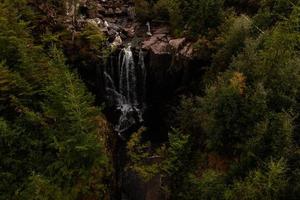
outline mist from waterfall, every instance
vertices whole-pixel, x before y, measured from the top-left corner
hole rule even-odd
[[[120,134],[135,124],[143,122],[143,113],[145,108],[146,82],[146,72],[144,59],[144,55],[142,50],[140,50],[139,55],[138,61],[139,62],[135,63],[134,56],[130,44],[128,46],[122,49],[119,54],[117,59],[117,63],[115,64],[111,62],[110,66],[105,68],[104,73],[105,84],[106,90],[106,95],[109,102],[115,106],[117,112],[120,113],[118,121],[115,125],[115,130]]]

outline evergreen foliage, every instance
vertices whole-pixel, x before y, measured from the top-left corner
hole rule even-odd
[[[143,136],[147,133],[144,128],[130,134],[125,150],[126,159],[124,172],[133,172],[146,183],[157,177],[161,177],[161,188],[167,199],[182,200],[265,200],[300,199],[300,137],[299,133],[300,91],[300,0],[134,0],[137,19],[143,23],[149,21],[172,28],[170,37],[184,37],[188,43],[193,44],[195,59],[204,75],[195,78],[197,87],[186,88],[173,116],[167,117],[170,122],[168,141],[162,144],[154,144],[145,140]],[[108,41],[115,38],[107,38],[100,27],[91,20],[79,27],[76,21],[79,12],[75,9],[74,16],[68,16],[70,28],[63,27],[66,2],[75,5],[79,0],[0,0],[0,200],[15,199],[54,200],[111,199],[115,179],[121,179],[118,166],[114,170],[110,163],[119,148],[108,133],[106,123],[99,107],[95,106],[95,99],[88,91],[81,78],[90,73],[95,75],[90,82],[98,81],[96,75],[98,65],[103,64],[114,49],[108,46]],[[88,6],[95,5],[97,0]]]
[[[252,33],[254,37],[249,32],[243,35],[240,43],[230,50],[227,46],[239,41],[239,33],[230,31],[225,34],[225,38],[233,35],[234,39],[224,40],[224,45],[213,58],[212,69],[216,71],[217,77],[212,76],[211,71],[206,74],[207,85],[203,96],[183,99],[178,113],[179,127],[190,135],[198,135],[201,140],[200,154],[206,154],[216,153],[231,163],[228,170],[222,172],[224,178],[221,182],[220,196],[216,198],[211,194],[209,198],[216,199],[295,199],[298,193],[293,181],[299,178],[289,179],[289,169],[298,171],[299,165],[294,161],[286,162],[295,156],[290,152],[297,152],[299,144],[297,139],[298,125],[300,73],[298,45],[299,46],[299,18],[299,7],[294,6],[286,20],[277,22],[273,29],[266,32],[259,30],[260,34]],[[205,190],[201,190],[201,181],[205,181],[204,174],[195,179],[195,174],[190,180],[198,190],[191,190],[181,199],[197,199],[191,196],[199,194],[198,199],[206,199],[205,197],[199,197]],[[242,26],[243,22],[239,21],[237,25]],[[213,188],[219,188],[216,184]],[[236,52],[237,48],[241,49]]]
[[[107,191],[105,179],[109,173],[108,159],[105,154],[103,140],[98,131],[97,117],[101,111],[92,105],[93,99],[75,73],[71,72],[65,64],[64,55],[54,46],[49,50],[45,50],[39,45],[34,43],[34,39],[30,35],[31,29],[28,22],[22,21],[22,16],[18,15],[18,6],[20,2],[5,1],[0,3],[0,57],[1,61],[0,70],[0,110],[1,114],[0,127],[0,175],[1,179],[0,188],[0,199],[68,199],[103,198]],[[31,10],[23,4],[22,8]]]

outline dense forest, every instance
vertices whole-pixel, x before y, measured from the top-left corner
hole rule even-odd
[[[300,0],[0,0],[0,200],[202,200],[299,200],[300,194]]]

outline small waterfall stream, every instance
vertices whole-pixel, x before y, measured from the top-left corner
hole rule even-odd
[[[106,67],[104,71],[105,84],[106,94],[107,101],[115,107],[115,109],[119,114],[118,120],[114,128],[120,135],[129,128],[134,125],[143,121],[143,114],[145,107],[145,96],[146,72],[144,60],[144,55],[142,50],[140,50],[139,55],[138,62],[135,62],[134,56],[131,48],[130,44],[121,50],[117,58],[118,59],[117,63],[111,62],[110,66]]]

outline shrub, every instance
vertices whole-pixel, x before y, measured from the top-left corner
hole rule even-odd
[[[266,169],[264,170],[259,169],[250,173],[248,177],[244,180],[235,182],[232,189],[226,192],[226,199],[231,200],[258,200],[262,199],[269,200],[277,200],[282,199],[286,190],[287,184],[288,182],[286,178],[286,163],[282,160],[277,161],[270,161],[267,165]]]

